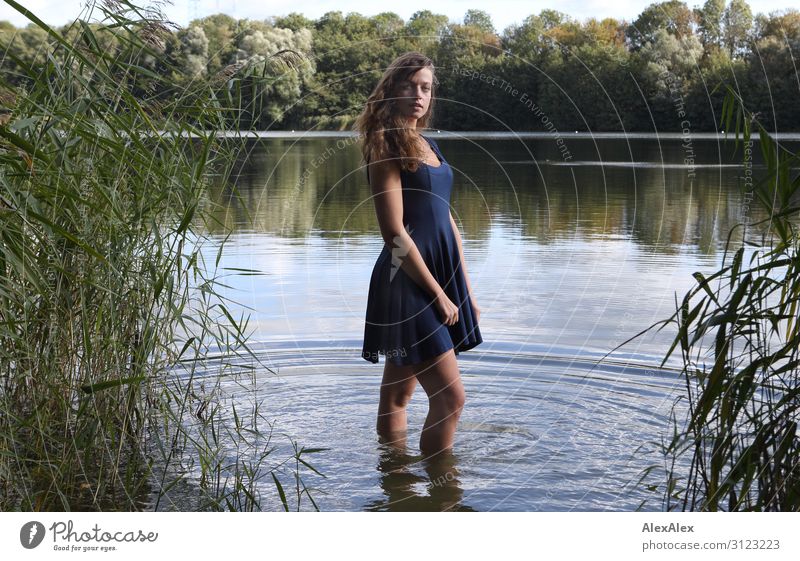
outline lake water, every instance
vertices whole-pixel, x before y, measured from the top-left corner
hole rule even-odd
[[[408,409],[407,449],[390,448],[378,442],[375,425],[383,362],[371,364],[360,357],[368,283],[374,262],[383,245],[357,145],[347,134],[263,139],[250,143],[234,187],[215,187],[208,195],[220,205],[219,221],[235,228],[219,265],[236,316],[249,314],[250,346],[274,372],[261,368],[240,374],[227,370],[219,380],[225,420],[260,402],[259,428],[267,432],[274,420],[275,462],[291,453],[291,439],[308,448],[328,448],[307,458],[326,478],[304,468],[303,478],[320,510],[630,511],[636,509],[661,510],[661,495],[633,484],[648,465],[664,466],[658,443],[670,434],[669,410],[685,384],[674,368],[657,369],[674,335],[674,326],[634,340],[598,364],[598,359],[635,334],[674,312],[676,298],[693,285],[693,271],[714,272],[729,228],[740,219],[760,217],[753,203],[748,209],[740,153],[731,157],[732,144],[716,138],[575,136],[558,145],[551,137],[503,138],[491,134],[449,135],[432,133],[454,171],[453,214],[462,232],[467,269],[481,310],[482,344],[458,357],[467,396],[451,456],[422,462],[417,446],[428,401],[420,385]],[[269,473],[258,484],[267,509],[281,508]],[[191,498],[174,490],[158,509],[187,509]],[[663,484],[663,469],[656,467],[644,483]],[[222,268],[255,269],[264,274],[244,276]],[[214,264],[217,248],[208,244],[206,263]],[[755,144],[754,175],[764,170]],[[219,379],[213,359],[205,375]],[[306,497],[301,498],[300,510],[314,509]],[[231,458],[237,457],[235,443],[228,443]],[[294,486],[287,471],[282,484]]]

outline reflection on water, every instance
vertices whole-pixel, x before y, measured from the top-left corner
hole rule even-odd
[[[381,473],[379,484],[384,496],[378,499],[368,501],[362,510],[373,511],[411,511],[415,512],[462,511],[475,511],[472,507],[463,503],[464,492],[459,481],[459,469],[456,455],[449,451],[427,457],[409,455],[405,450],[405,441],[400,437],[400,447],[397,440],[390,444],[381,440],[377,470]],[[422,465],[425,475],[421,476],[414,473],[415,464]]]
[[[675,296],[693,284],[692,272],[715,270],[728,229],[740,218],[759,219],[754,209],[743,206],[742,177],[729,148],[713,140],[695,140],[691,164],[679,139],[569,138],[572,160],[566,163],[552,140],[437,139],[454,170],[453,213],[462,231],[468,269],[482,314],[483,344],[458,357],[467,396],[452,454],[425,460],[419,455],[418,440],[427,412],[427,399],[420,387],[409,405],[406,441],[393,445],[378,440],[375,427],[382,368],[360,358],[369,275],[382,244],[369,189],[355,144],[337,143],[341,137],[307,139],[268,139],[252,144],[235,186],[216,186],[209,195],[221,205],[219,221],[235,228],[219,264],[233,316],[247,315],[252,347],[277,374],[259,370],[240,376],[228,369],[219,381],[223,397],[240,412],[257,400],[280,429],[305,446],[329,449],[309,459],[327,478],[306,474],[320,510],[660,510],[660,497],[635,483],[645,469],[655,466],[646,482],[659,484],[664,462],[657,449],[668,430],[669,410],[683,383],[674,370],[657,368],[674,334],[669,328],[636,339],[600,364],[595,361],[631,336],[675,311]],[[281,509],[270,479],[260,483],[268,508]],[[174,490],[170,509],[193,503]],[[214,264],[217,248],[207,247],[206,263]],[[236,275],[236,269],[256,269],[261,275]],[[206,376],[215,377],[219,371],[210,360]],[[223,421],[235,422],[226,406]]]
[[[467,399],[457,430],[453,453],[424,458],[417,447],[427,411],[427,398],[419,386],[408,407],[408,431],[385,440],[378,437],[375,426],[382,368],[353,358],[358,340],[345,340],[342,347],[324,347],[319,342],[305,349],[296,342],[262,343],[253,349],[274,374],[253,375],[246,369],[252,362],[240,358],[241,374],[231,367],[219,379],[221,426],[232,425],[234,407],[242,423],[251,402],[261,401],[259,429],[269,433],[268,422],[277,421],[274,458],[291,457],[290,435],[304,446],[330,448],[308,459],[326,478],[306,470],[302,476],[321,511],[392,510],[560,511],[661,510],[658,496],[634,484],[648,466],[663,465],[658,449],[674,395],[683,386],[675,370],[659,370],[633,359],[597,362],[584,356],[559,356],[532,346],[516,345],[514,349],[467,354],[459,361]],[[264,478],[257,487],[265,509],[281,510],[280,502],[270,478]],[[162,503],[167,510],[193,503],[175,489]],[[195,381],[208,384],[219,376],[219,364],[213,359]],[[228,462],[235,464],[237,443],[227,442]],[[304,501],[300,510],[312,510],[312,505]],[[644,481],[657,482],[657,472]]]
[[[732,146],[719,140],[694,140],[691,146],[691,161],[687,163],[687,149],[681,141],[655,138],[592,138],[568,139],[572,159],[565,162],[552,139],[497,139],[479,137],[473,138],[436,137],[454,171],[453,213],[467,237],[482,249],[497,223],[513,225],[523,237],[542,243],[591,235],[621,235],[656,252],[674,251],[675,246],[689,245],[711,254],[743,211],[744,181],[738,166],[742,154],[732,155]],[[242,167],[236,178],[236,194],[230,185],[216,187],[211,197],[223,204],[218,218],[238,230],[274,234],[285,238],[348,239],[373,238],[378,232],[374,209],[357,145],[347,137],[275,138],[250,143],[244,152]],[[764,169],[755,143],[753,167],[756,172]]]

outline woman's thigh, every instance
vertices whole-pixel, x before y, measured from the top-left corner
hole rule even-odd
[[[417,378],[430,399],[446,398],[451,400],[454,396],[463,399],[464,390],[454,350],[450,349],[444,353],[414,366],[414,370]]]
[[[387,361],[384,367],[384,371],[381,386],[381,393],[387,396],[391,396],[398,400],[409,399],[413,393],[417,382],[416,373],[413,365],[396,365]]]

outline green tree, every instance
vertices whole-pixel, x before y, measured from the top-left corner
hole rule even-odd
[[[679,38],[685,37],[693,34],[692,26],[695,19],[694,13],[685,3],[679,0],[669,0],[664,2],[650,4],[628,28],[627,33],[632,49],[637,50],[643,47],[648,41],[652,41],[656,32],[660,29],[664,29],[671,34]]]
[[[272,65],[272,55],[280,51],[289,50],[303,54],[311,52],[312,40],[312,33],[310,29],[302,28],[297,31],[286,28],[277,28],[265,22],[254,21],[242,26],[244,30],[240,35],[237,44],[236,61],[247,68],[240,83],[240,108],[250,115],[249,121],[244,121],[247,125],[258,130],[274,129],[278,123],[282,122],[287,108],[299,101],[302,94],[302,86],[310,77],[314,68],[304,64],[298,68],[277,67]]]
[[[372,25],[373,25],[378,36],[382,38],[390,38],[402,34],[405,26],[404,20],[397,14],[393,12],[383,12],[371,18]]]
[[[439,51],[441,59],[452,61],[465,57],[477,57],[472,63],[501,55],[502,50],[500,38],[494,33],[481,26],[471,25],[449,24],[442,34]],[[482,61],[477,64],[482,65]]]
[[[272,20],[272,25],[277,28],[283,28],[292,30],[292,31],[297,32],[303,29],[313,29],[314,25],[314,21],[297,12],[293,12],[285,16],[273,16]]]
[[[560,132],[578,130],[615,130],[632,128],[637,112],[630,103],[637,100],[634,82],[630,79],[628,53],[615,47],[600,43],[587,41],[572,48],[569,55],[560,60],[554,58],[546,67],[546,78],[542,82],[535,100]],[[532,127],[536,130],[548,130],[548,126],[532,113]]]
[[[469,26],[476,27],[488,34],[496,35],[496,31],[493,24],[491,17],[488,13],[482,10],[472,9],[466,11],[464,19],[464,25]]]
[[[671,34],[665,29],[660,29],[655,32],[653,40],[644,45],[637,55],[644,64],[642,73],[647,89],[646,93],[653,103],[653,111],[660,129],[680,130],[679,123],[686,117],[680,115],[679,111],[688,109],[686,98],[692,83],[696,78],[703,51],[701,43],[695,35],[679,38]],[[678,105],[683,98],[683,106]]]
[[[193,77],[205,75],[207,71],[208,55],[208,48],[209,42],[202,27],[195,25],[179,32],[182,48],[182,54],[187,75]]]
[[[552,33],[558,27],[572,20],[567,15],[555,10],[542,10],[539,15],[531,15],[526,18],[521,25],[513,25],[508,27],[501,41],[502,48],[530,62],[540,61],[551,47],[553,42]]]
[[[723,17],[725,10],[725,0],[707,0],[702,8],[695,12],[698,23],[698,27],[702,42],[706,49],[713,46],[719,47],[722,45],[723,27]]]
[[[762,39],[770,36],[780,38],[800,38],[800,11],[793,9],[772,12],[767,16],[763,14],[758,14],[755,19],[754,24],[754,34],[757,39]]]
[[[209,72],[213,74],[217,72],[222,68],[232,63],[235,57],[237,36],[239,24],[235,19],[225,14],[216,14],[191,22],[190,25],[199,25],[203,30],[208,42],[208,52],[209,58],[207,67]]]
[[[21,29],[18,29],[10,24],[3,26],[0,30],[0,50],[3,57],[3,73],[11,83],[18,85],[26,79],[21,77],[19,67],[15,61],[14,57],[32,66],[40,66],[45,63],[47,54],[52,48],[47,32],[32,23]]]
[[[399,53],[399,49],[417,48],[413,41],[435,44],[434,38],[402,39],[393,37],[392,30],[398,37],[405,34],[414,35],[405,29],[397,29],[397,15],[390,13],[383,13],[369,19],[353,12],[345,17],[339,10],[325,13],[315,24],[312,47],[316,61],[316,73],[307,86],[312,93],[303,103],[303,111],[297,113],[298,126],[336,130],[345,130],[349,128],[386,65]]]
[[[449,22],[447,16],[434,14],[428,10],[423,10],[414,13],[407,24],[406,29],[409,34],[429,39],[438,38],[444,33]]]
[[[565,13],[552,9],[544,9],[540,11],[539,18],[545,30],[550,30],[562,25],[567,22],[573,19]]]
[[[753,26],[753,20],[751,11],[749,6],[745,0],[732,0],[724,12],[724,28],[723,37],[724,43],[729,53],[732,58],[746,54],[746,45],[749,38],[749,33]]]
[[[768,124],[777,131],[789,131],[798,130],[798,112],[797,108],[798,88],[796,73],[786,70],[796,67],[796,53],[800,51],[800,35],[780,37],[769,35],[755,43],[755,49],[747,56],[748,79],[744,86],[748,102],[759,114],[759,120]]]

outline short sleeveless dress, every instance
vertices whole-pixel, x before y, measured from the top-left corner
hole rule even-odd
[[[441,162],[437,168],[421,162],[416,172],[401,170],[403,209],[403,223],[420,252],[429,270],[449,298],[459,309],[458,322],[451,326],[445,325],[430,296],[399,266],[404,255],[392,255],[391,246],[385,244],[375,263],[371,276],[368,294],[362,358],[377,364],[379,355],[384,355],[386,360],[397,365],[415,364],[444,353],[452,348],[456,354],[470,349],[483,342],[469,294],[461,263],[457,240],[450,221],[450,198],[453,181],[453,172],[433,139],[424,136]]]

